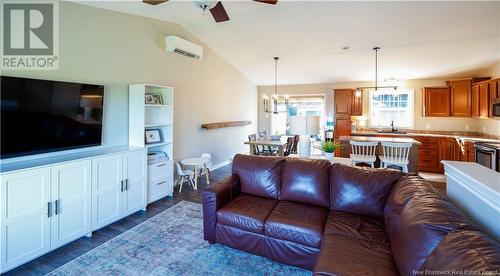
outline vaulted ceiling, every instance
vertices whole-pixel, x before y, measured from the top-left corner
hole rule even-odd
[[[279,1],[275,6],[251,1],[222,1],[231,21],[216,23],[209,13],[204,16],[202,10],[191,1],[172,0],[154,7],[137,1],[82,2],[87,5],[174,22],[182,25],[259,86],[273,84],[274,56],[279,56],[279,84],[325,83],[374,80],[374,61],[373,46],[380,46],[379,59],[379,79],[390,78],[407,79],[460,76],[468,71],[489,66],[500,60],[500,2],[383,2]]]

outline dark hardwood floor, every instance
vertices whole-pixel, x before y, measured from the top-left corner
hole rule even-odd
[[[74,241],[64,246],[42,256],[32,261],[2,275],[43,275],[57,268],[113,238],[154,216],[162,212],[183,200],[198,203],[202,203],[202,190],[208,186],[204,174],[199,178],[198,189],[194,190],[188,183],[184,183],[182,193],[178,193],[178,187],[175,187],[173,197],[168,197],[155,202],[147,206],[146,211],[141,211],[124,218],[110,225],[95,231],[90,238],[84,237]],[[212,178],[210,185],[215,184],[229,175],[231,171],[231,165],[227,165],[212,172]]]

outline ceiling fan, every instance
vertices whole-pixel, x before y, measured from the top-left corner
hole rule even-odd
[[[213,3],[216,1],[194,1],[197,5],[205,11],[209,9],[213,17],[217,23],[220,22],[229,21],[230,19],[221,1],[217,1],[214,5]],[[143,0],[144,3],[152,5],[157,5],[166,2],[170,0]],[[275,5],[279,0],[254,0],[252,1],[263,3]]]

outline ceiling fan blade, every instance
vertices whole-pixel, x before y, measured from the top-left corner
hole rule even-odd
[[[212,8],[210,10],[211,13],[216,22],[222,22],[230,20],[230,19],[221,1],[218,1],[216,5]]]
[[[270,4],[274,5],[279,1],[277,0],[254,0],[254,1],[262,3]]]
[[[169,1],[167,0],[143,0],[144,3],[152,5],[156,5]]]

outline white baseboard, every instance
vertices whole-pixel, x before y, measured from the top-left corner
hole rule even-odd
[[[230,159],[219,163],[212,166],[212,171],[214,171],[218,169],[228,165],[231,164],[232,160]]]

